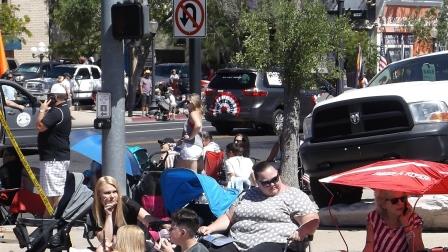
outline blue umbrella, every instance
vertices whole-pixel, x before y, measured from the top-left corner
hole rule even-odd
[[[77,130],[71,132],[70,139],[70,149],[80,154],[101,164],[102,162],[102,135],[96,132],[92,131]],[[141,172],[139,164],[134,156],[132,151],[133,147],[126,146],[125,157],[125,163],[124,163],[127,174],[132,176],[141,175]]]

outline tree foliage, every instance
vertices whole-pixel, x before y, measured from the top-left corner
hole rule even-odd
[[[33,34],[25,27],[30,21],[29,16],[25,15],[22,17],[17,17],[16,14],[20,10],[20,6],[12,4],[2,3],[0,6],[0,29],[2,33],[3,38],[5,41],[10,39],[19,38],[26,45],[26,40],[25,36],[30,38]]]
[[[409,16],[407,20],[403,21],[404,26],[414,34],[416,41],[427,43],[431,42],[433,38],[431,36],[431,30],[436,26],[438,14],[439,13],[437,9],[433,7],[428,10],[422,15],[423,8],[416,8],[414,12]]]
[[[369,78],[374,76],[377,72],[378,52],[376,43],[370,39],[369,34],[365,31],[352,31],[347,33],[343,43],[345,48],[345,68],[346,72],[354,72],[356,63],[357,52],[356,48],[360,45],[362,49],[362,54],[365,61],[365,66],[367,71],[366,74]]]
[[[254,11],[249,11],[244,13],[239,24],[243,30],[245,37],[243,43],[243,50],[237,54],[234,59],[237,63],[259,69],[266,70],[275,68],[279,70],[282,81],[285,88],[285,101],[283,131],[281,136],[282,142],[282,162],[283,178],[289,185],[297,185],[296,173],[298,164],[299,111],[300,113],[299,93],[302,88],[312,86],[317,72],[328,71],[328,75],[337,74],[334,58],[328,56],[336,53],[343,56],[344,50],[340,45],[344,38],[352,31],[346,18],[330,19],[325,8],[320,1],[304,0],[299,4],[294,1],[283,0],[273,1],[258,1],[258,8]]]
[[[94,55],[100,52],[101,18],[100,0],[59,0],[54,7],[54,12],[50,14],[54,22],[60,27],[62,41],[58,41],[52,44],[51,47],[54,55],[62,56],[77,59],[80,55],[89,56]]]

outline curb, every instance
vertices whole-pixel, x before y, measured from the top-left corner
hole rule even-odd
[[[134,116],[131,118],[127,117],[126,120],[126,122],[136,123],[147,122],[161,122],[178,121],[182,121],[187,119],[188,118],[184,115],[178,115],[180,114],[176,115],[175,115],[174,119],[167,120],[163,120],[157,119],[153,116],[148,117],[146,116]]]

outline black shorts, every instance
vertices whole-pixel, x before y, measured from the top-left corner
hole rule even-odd
[[[141,96],[142,106],[149,106],[150,100],[150,96],[146,94],[142,94]]]

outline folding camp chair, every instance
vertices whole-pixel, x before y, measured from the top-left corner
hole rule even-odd
[[[3,203],[8,202],[9,200],[6,195],[13,196],[12,201],[8,204],[0,204],[0,212],[3,218],[0,225],[11,224],[15,224],[15,221],[18,215],[24,213],[30,213],[36,216],[43,216],[45,209],[45,207],[39,195],[22,188],[16,188],[12,189],[4,189],[0,191],[0,198],[3,197]]]
[[[223,165],[224,161],[224,151],[216,152],[208,151],[205,153],[204,164],[204,168],[205,174],[216,179],[217,181],[221,181],[223,179],[222,172]],[[224,174],[224,178],[225,180],[225,176]]]

